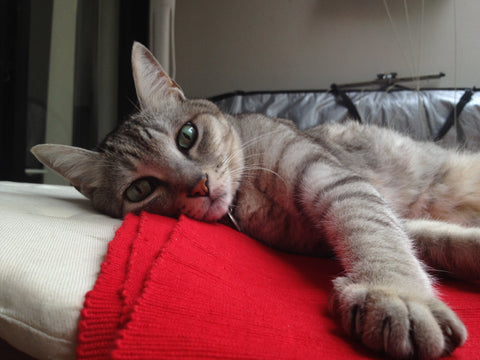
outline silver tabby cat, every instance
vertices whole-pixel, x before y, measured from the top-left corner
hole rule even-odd
[[[174,217],[183,214],[198,220],[227,222],[229,215],[246,234],[274,247],[291,252],[323,255],[333,250],[345,270],[343,275],[334,280],[330,309],[339,319],[344,330],[370,348],[396,358],[432,359],[448,354],[466,341],[467,331],[455,314],[436,296],[432,279],[426,272],[423,264],[465,279],[480,280],[480,155],[448,151],[429,143],[420,143],[386,129],[354,124],[319,126],[302,133],[289,121],[253,114],[234,116],[223,113],[209,101],[187,99],[174,81],[170,79],[149,51],[135,42],[132,54],[133,74],[141,110],[112,133],[93,151],[68,146],[48,144],[34,146],[32,151],[40,161],[66,178],[90,199],[96,209],[115,217],[142,210]]]

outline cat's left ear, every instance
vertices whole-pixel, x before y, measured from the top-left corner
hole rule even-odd
[[[33,147],[31,151],[38,160],[45,165],[50,168],[70,182],[83,194],[88,198],[92,198],[93,191],[100,186],[101,179],[103,178],[101,172],[103,164],[102,158],[102,154],[97,152],[66,145],[48,144],[41,144]]]
[[[148,108],[155,109],[160,109],[165,101],[184,101],[185,97],[181,89],[166,73],[150,51],[144,46],[137,42],[135,42],[132,49],[132,66],[134,81],[138,99],[142,109]]]

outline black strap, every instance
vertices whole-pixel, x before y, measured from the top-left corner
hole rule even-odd
[[[458,102],[449,114],[442,127],[437,134],[434,139],[434,141],[439,141],[447,134],[451,127],[455,124],[457,135],[457,143],[464,147],[466,142],[466,138],[465,133],[460,123],[459,118],[460,115],[466,105],[471,99],[475,90],[475,86],[474,88],[466,90]]]
[[[445,76],[445,74],[441,72],[437,74],[420,76],[410,77],[397,78],[397,72],[392,72],[390,73],[385,73],[377,74],[377,78],[374,80],[352,83],[338,84],[334,84],[337,88],[342,89],[351,88],[363,88],[373,86],[377,86],[381,89],[386,89],[391,86],[395,86],[401,83],[414,81],[415,82],[426,80],[437,79],[441,78]]]
[[[353,102],[347,94],[343,91],[338,88],[336,84],[331,84],[331,91],[334,96],[337,103],[347,108],[350,117],[360,123],[362,123],[362,120],[360,115],[356,107]]]

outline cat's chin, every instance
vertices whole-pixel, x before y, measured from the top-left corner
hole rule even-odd
[[[218,221],[225,216],[228,212],[228,206],[224,207],[216,206],[213,203],[212,205],[206,212],[201,220],[207,222],[214,222]]]
[[[229,201],[228,201],[223,197],[221,197],[213,201],[210,205],[208,209],[200,220],[207,222],[214,222],[218,221],[222,218],[228,213],[229,209]]]

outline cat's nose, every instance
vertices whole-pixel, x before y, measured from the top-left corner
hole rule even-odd
[[[192,189],[189,195],[189,197],[195,197],[208,196],[209,194],[208,182],[208,178],[207,174],[205,174]]]

